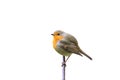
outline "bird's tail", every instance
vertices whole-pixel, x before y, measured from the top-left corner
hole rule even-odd
[[[92,60],[92,58],[84,52],[81,50],[80,51],[81,55],[82,54],[91,60]]]

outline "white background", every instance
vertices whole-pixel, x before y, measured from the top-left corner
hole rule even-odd
[[[91,61],[85,57],[81,57],[77,55],[72,55],[67,63],[66,72],[66,80],[120,80],[120,23],[120,0],[58,0],[2,0],[0,2],[0,80],[62,80],[62,69],[61,64],[62,60],[62,56],[55,52],[52,46],[52,38],[51,33],[59,29],[74,35],[77,39],[82,50],[88,54],[94,59]]]

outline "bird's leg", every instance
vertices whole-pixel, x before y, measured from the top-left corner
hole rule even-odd
[[[69,58],[71,55],[70,56],[69,55],[65,61],[65,64]]]
[[[69,56],[68,56],[66,60],[64,61],[66,62],[62,62],[62,67],[64,64],[65,66],[67,61],[71,55]]]

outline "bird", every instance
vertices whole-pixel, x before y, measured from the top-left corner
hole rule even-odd
[[[64,56],[68,56],[68,57],[65,62],[66,63],[69,58],[72,54],[76,54],[82,56],[84,55],[85,56],[89,59],[92,60],[92,58],[88,55],[79,47],[77,39],[72,35],[61,30],[56,30],[56,32],[55,30],[53,34],[51,34],[53,37],[53,48],[60,54]]]

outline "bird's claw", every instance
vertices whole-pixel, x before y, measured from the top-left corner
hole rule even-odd
[[[62,62],[62,65],[60,66],[64,67],[65,66],[66,68],[66,62]]]

